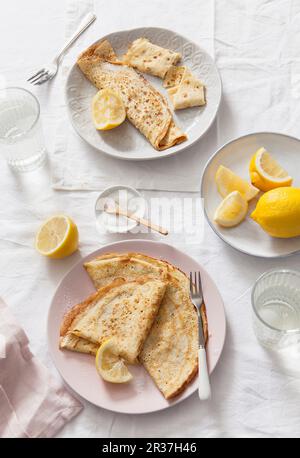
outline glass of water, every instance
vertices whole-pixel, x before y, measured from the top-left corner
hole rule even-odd
[[[300,272],[283,269],[281,270],[274,270],[267,272],[260,277],[255,284],[252,293],[253,320],[254,330],[259,342],[263,345],[270,348],[280,349],[300,342]]]
[[[42,165],[46,157],[46,152],[40,118],[40,106],[36,97],[28,91],[22,88],[14,87],[9,87],[0,90],[0,149],[4,154],[9,165],[16,170],[22,172],[33,170]]]

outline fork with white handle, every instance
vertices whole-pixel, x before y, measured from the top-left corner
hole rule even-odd
[[[190,272],[190,292],[193,303],[197,311],[198,321],[199,342],[198,359],[198,366],[199,370],[198,381],[198,392],[200,400],[207,400],[211,398],[211,390],[208,370],[207,363],[207,359],[205,345],[205,339],[204,335],[202,318],[201,313],[201,308],[204,303],[201,276],[200,272]]]
[[[39,85],[44,83],[50,80],[57,74],[58,68],[59,63],[61,58],[64,54],[72,45],[77,39],[96,19],[96,15],[90,12],[83,20],[76,32],[75,32],[60,51],[55,57],[50,64],[46,65],[41,69],[29,78],[27,81],[35,85]]]

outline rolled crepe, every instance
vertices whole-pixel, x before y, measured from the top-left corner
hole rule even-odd
[[[179,85],[185,72],[186,68],[185,66],[172,66],[168,71],[165,76],[165,78],[163,84],[164,88],[169,88],[174,87]]]
[[[123,62],[137,69],[142,72],[157,76],[163,79],[170,68],[178,62],[181,58],[180,54],[165,48],[163,48],[152,43],[147,38],[139,38],[133,42],[127,52],[123,57]]]
[[[155,149],[160,150],[164,150],[182,142],[186,140],[187,136],[175,125],[170,109],[166,100],[143,76],[139,74],[132,68],[120,64],[115,54],[113,49],[108,41],[104,41],[99,44],[93,45],[80,55],[77,61],[79,67],[85,75],[99,90],[108,87],[119,93],[122,99],[126,109],[127,118],[150,142]]]
[[[169,88],[167,90],[175,110],[198,106],[202,106],[206,104],[205,95],[205,89],[203,83],[193,75],[191,71],[186,67],[172,67],[167,74],[164,82],[164,86]]]

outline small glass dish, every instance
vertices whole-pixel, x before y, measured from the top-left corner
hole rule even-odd
[[[115,233],[125,233],[131,231],[137,226],[137,222],[124,216],[121,216],[105,212],[105,205],[113,206],[116,204],[122,209],[141,218],[144,216],[146,208],[145,201],[141,194],[136,189],[129,186],[116,185],[105,189],[98,197],[95,204],[95,210],[96,224],[98,231],[102,234],[106,232]]]
[[[268,348],[281,349],[300,342],[300,272],[286,269],[277,269],[265,273],[257,280],[253,288],[252,293],[253,323],[255,333],[260,343]]]

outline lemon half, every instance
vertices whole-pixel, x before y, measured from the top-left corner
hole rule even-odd
[[[239,191],[246,200],[249,201],[255,197],[260,191],[250,183],[243,179],[233,172],[228,168],[221,165],[218,169],[215,178],[218,190],[222,197],[226,197],[229,194],[234,191]]]
[[[114,339],[109,339],[103,343],[100,347],[97,352],[95,361],[97,370],[100,376],[106,381],[113,383],[124,383],[129,382],[133,378],[126,365],[124,361],[120,356],[118,348]]]
[[[92,101],[92,118],[95,126],[97,130],[109,130],[114,128],[120,125],[125,120],[126,116],[126,111],[122,99],[118,93],[110,89],[104,89],[97,92]]]
[[[36,235],[35,246],[38,252],[43,255],[52,258],[57,258],[55,259],[63,258],[70,255],[78,249],[78,230],[76,225],[69,216],[61,215],[57,215],[46,220],[40,228]]]
[[[258,188],[263,191],[268,191],[275,188],[280,187],[284,187],[291,186],[293,180],[292,178],[271,155],[272,154],[268,153],[264,147],[260,147],[252,157],[249,168],[250,176],[252,184]]]
[[[245,218],[247,214],[248,208],[248,203],[246,199],[242,195],[239,191],[233,191],[223,200],[217,209],[214,216],[214,221],[218,224],[224,227],[232,227],[237,225],[241,223]]]

